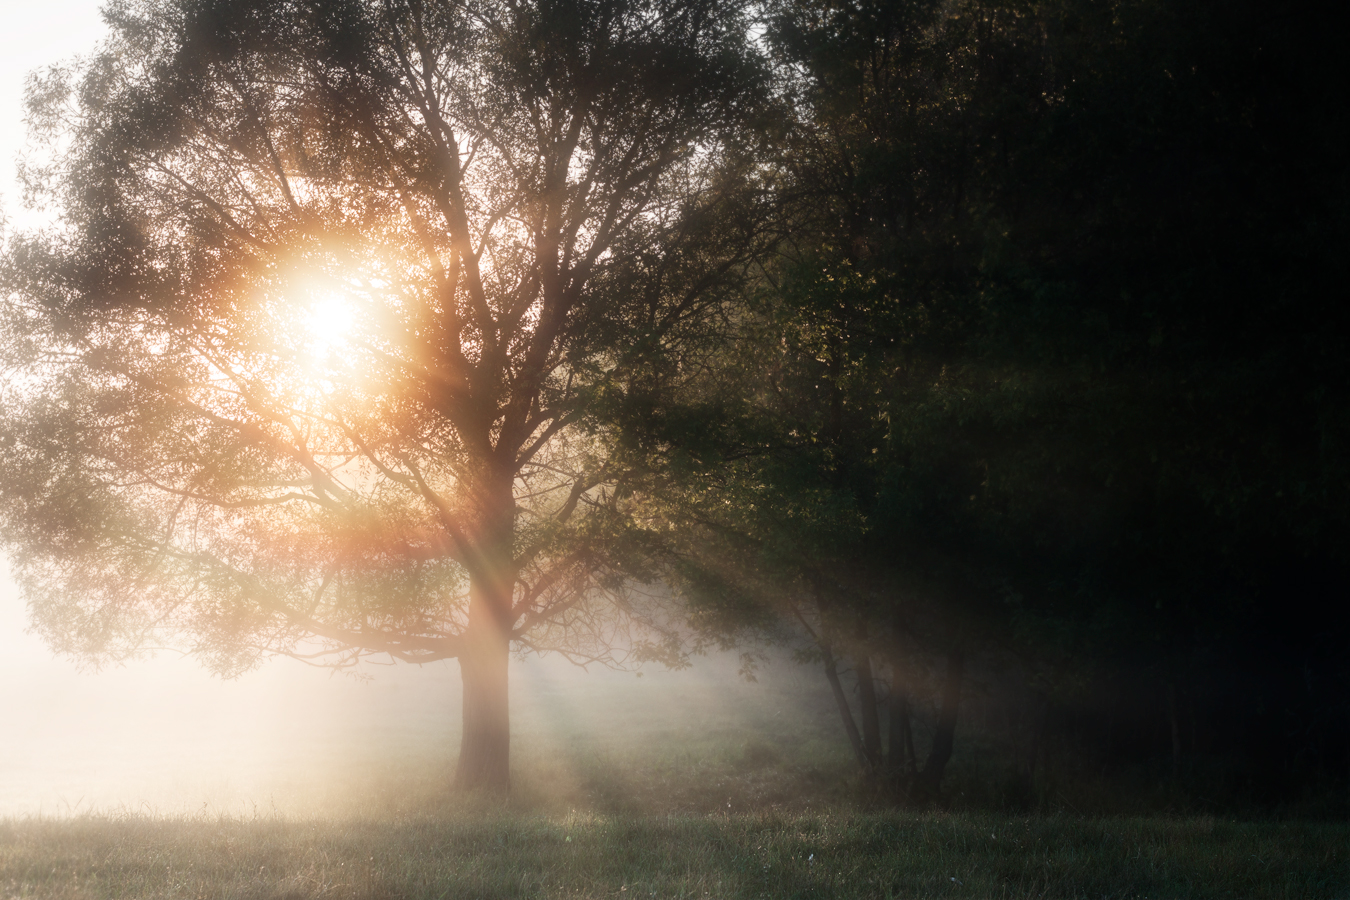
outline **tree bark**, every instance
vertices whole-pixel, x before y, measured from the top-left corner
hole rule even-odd
[[[912,721],[912,704],[906,666],[903,661],[902,641],[907,630],[902,608],[898,604],[893,613],[892,637],[893,643],[889,660],[891,673],[891,689],[888,699],[888,753],[886,764],[890,774],[897,784],[912,781],[917,772],[917,756],[914,745]]]
[[[860,767],[865,771],[869,768],[861,736],[839,676],[837,662],[831,644],[827,638],[827,611],[823,591],[819,584],[813,582],[814,601],[820,617],[819,630],[807,628],[822,653],[826,678],[829,683],[849,741]]]
[[[934,797],[938,796],[943,775],[952,755],[954,744],[954,734],[961,697],[964,663],[963,653],[959,650],[952,650],[948,652],[947,671],[941,694],[941,703],[936,730],[928,759],[916,783],[925,794]]]
[[[463,730],[455,786],[501,795],[509,793],[510,729],[508,668],[512,628],[514,504],[509,478],[498,478],[480,495],[483,501],[476,545],[471,549],[469,614],[460,661],[463,689]]]
[[[509,790],[509,767],[510,733],[508,684],[509,638],[492,622],[473,621],[473,613],[465,636],[465,648],[460,657],[463,692],[463,727],[460,753],[456,775],[456,786],[462,789],[480,789],[495,794],[506,794]]]

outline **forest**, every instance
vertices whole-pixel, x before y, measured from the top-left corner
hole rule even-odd
[[[744,679],[784,652],[831,691],[853,791],[885,807],[1346,817],[1350,801],[1350,307],[1334,293],[1350,279],[1350,60],[1319,4],[1193,0],[118,0],[105,6],[110,38],[87,57],[33,74],[28,87],[27,201],[59,212],[59,226],[4,234],[0,287],[0,541],[38,632],[57,653],[107,665],[154,647],[178,647],[227,677],[281,654],[345,670],[368,660],[457,661],[465,691],[456,786],[499,796],[512,791],[509,679],[513,655],[554,654],[586,665],[681,668],[709,649],[739,653]],[[955,798],[948,767],[963,756],[981,761]]]

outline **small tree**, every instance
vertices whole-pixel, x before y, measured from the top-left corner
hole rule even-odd
[[[621,583],[642,568],[642,546],[627,538],[619,470],[594,415],[637,371],[670,361],[704,335],[757,240],[737,143],[761,78],[740,5],[726,0],[469,0],[146,0],[109,6],[110,41],[79,69],[53,70],[31,83],[29,106],[52,163],[29,168],[30,188],[60,205],[64,228],[11,241],[6,251],[0,508],[4,535],[37,628],[57,650],[98,660],[177,641],[227,675],[276,652],[341,666],[375,653],[416,662],[458,658],[465,688],[458,784],[504,792],[508,784],[507,662],[511,644],[612,659],[617,630],[633,617]]]

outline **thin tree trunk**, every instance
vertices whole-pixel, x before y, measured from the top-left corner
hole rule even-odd
[[[891,689],[888,701],[888,753],[887,766],[893,778],[911,781],[917,771],[917,756],[914,746],[910,689],[906,676],[906,667],[902,664],[901,646],[906,629],[902,608],[898,604],[895,609],[892,628]]]
[[[893,776],[907,778],[913,776],[917,764],[913,741],[910,699],[906,688],[900,678],[898,667],[893,666],[892,687],[888,702],[888,750],[887,767]]]
[[[821,586],[813,582],[814,601],[820,618],[819,629],[814,629],[802,619],[803,623],[822,652],[826,677],[829,684],[843,723],[845,731],[860,767],[865,771],[868,764],[861,736],[855,721],[839,676],[837,662],[831,646],[827,639],[827,624],[826,605]]]
[[[943,775],[953,753],[954,735],[961,696],[964,664],[964,655],[959,649],[948,652],[947,671],[941,694],[941,701],[936,730],[929,756],[922,772],[916,782],[924,793],[932,797],[938,796]]]
[[[865,761],[864,768],[868,773],[880,772],[882,760],[882,749],[879,714],[875,684],[870,657],[863,651],[855,658],[861,706],[862,740]]]
[[[830,649],[822,643],[821,647],[824,657],[826,677],[829,683],[849,740],[860,767],[867,770],[867,759],[862,740],[856,723],[854,719],[838,674],[836,661]]]

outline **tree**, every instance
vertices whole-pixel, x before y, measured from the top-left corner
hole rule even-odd
[[[30,191],[60,206],[63,228],[11,239],[6,251],[0,501],[4,535],[37,628],[58,651],[104,660],[176,640],[226,675],[275,652],[341,666],[373,653],[416,662],[458,658],[465,686],[458,784],[504,792],[508,785],[507,667],[510,645],[609,659],[624,621],[648,620],[623,592],[624,579],[645,574],[644,549],[627,526],[621,475],[597,413],[642,372],[670,364],[705,337],[758,239],[745,129],[763,81],[741,4],[719,0],[558,0],[439,3],[411,0],[128,0],[108,6],[112,38],[78,69],[55,69],[31,83],[30,111],[51,153],[29,169]]]

